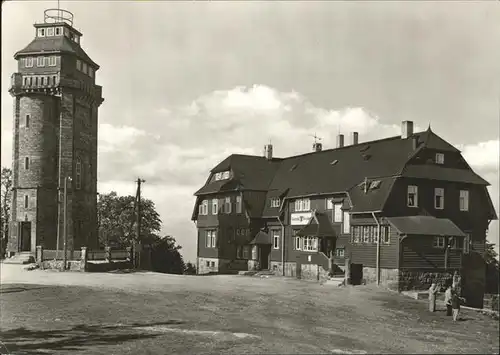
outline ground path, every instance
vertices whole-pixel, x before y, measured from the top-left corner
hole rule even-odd
[[[125,274],[111,273],[66,273],[50,271],[24,271],[19,266],[2,264],[0,268],[1,291],[0,296],[0,339],[11,352],[31,354],[129,354],[202,353],[225,354],[256,353],[346,353],[356,354],[377,353],[498,353],[498,323],[487,316],[471,311],[463,311],[464,321],[453,324],[441,311],[432,314],[426,311],[426,304],[374,287],[363,286],[340,288],[291,279],[235,276],[191,276],[169,275],[145,272]]]

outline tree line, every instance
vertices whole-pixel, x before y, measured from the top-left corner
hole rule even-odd
[[[188,273],[195,273],[195,266],[191,263],[185,263],[180,252],[181,247],[173,236],[160,234],[162,221],[152,200],[141,198],[140,204],[141,216],[141,234],[137,237],[136,228],[136,211],[134,207],[135,196],[119,196],[116,192],[99,194],[97,205],[99,246],[103,247],[108,246],[121,249],[140,243],[151,251],[151,271],[179,274]],[[2,168],[1,175],[1,218],[0,255],[4,257],[6,249],[9,225],[11,203],[12,177],[11,169]]]

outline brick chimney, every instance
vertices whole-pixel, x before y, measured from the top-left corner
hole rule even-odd
[[[318,152],[322,150],[322,143],[316,142],[314,143],[313,144],[313,150],[314,152]]]
[[[342,134],[338,134],[337,137],[337,148],[340,148],[344,146],[344,135]]]
[[[412,135],[413,135],[413,121],[404,121],[402,122],[401,131],[401,137],[402,139],[406,139]]]
[[[359,136],[358,132],[352,132],[351,137],[351,141],[352,145],[354,145],[358,144],[358,140]]]
[[[264,146],[264,157],[269,160],[271,160],[273,157],[273,148],[272,144],[268,144]]]

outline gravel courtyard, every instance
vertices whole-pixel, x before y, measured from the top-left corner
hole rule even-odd
[[[63,273],[51,271],[22,271],[20,266],[1,264],[0,269],[1,274],[0,311],[0,354],[3,346],[12,354],[127,354],[204,353],[221,354],[260,353],[345,353],[350,354],[387,353],[498,353],[499,326],[497,321],[473,311],[462,311],[462,321],[455,323],[445,316],[442,307],[434,314],[427,312],[426,304],[376,287],[362,286],[341,288],[309,282],[275,277],[265,278],[238,276],[183,276],[140,272],[127,274],[111,273]]]

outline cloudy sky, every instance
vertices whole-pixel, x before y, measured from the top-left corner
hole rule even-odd
[[[74,26],[84,34],[81,44],[93,60],[102,66],[96,76],[106,98],[99,112],[99,192],[104,193],[114,190],[121,194],[134,194],[137,175],[145,178],[144,195],[154,201],[163,221],[163,233],[174,235],[182,246],[187,260],[195,261],[196,247],[195,226],[190,220],[194,201],[193,194],[205,181],[210,168],[231,153],[262,154],[263,145],[271,139],[277,157],[310,151],[313,140],[309,135],[316,133],[323,138],[324,149],[334,147],[336,133],[360,131],[360,142],[399,134],[401,120],[413,120],[420,130],[431,124],[433,130],[461,150],[475,171],[491,183],[490,191],[497,210],[499,205],[500,13],[496,2],[276,2],[151,2],[61,1],[61,6],[75,13]],[[34,37],[33,23],[43,21],[43,9],[58,6],[56,1],[13,1],[2,4],[1,151],[2,166],[11,166],[12,99],[8,93],[10,76],[17,68],[12,54],[29,43]],[[498,223],[492,222],[488,238],[498,244]]]

